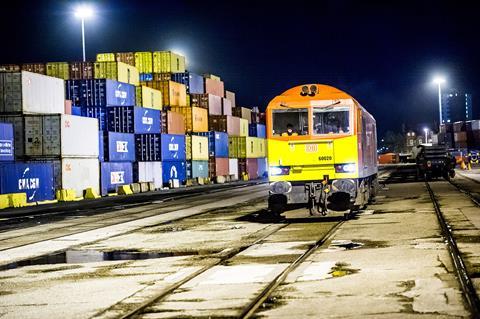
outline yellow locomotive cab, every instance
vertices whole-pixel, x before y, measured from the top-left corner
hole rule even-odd
[[[289,204],[305,204],[312,213],[314,208],[324,215],[327,210],[346,210],[364,205],[374,194],[377,170],[376,151],[376,126],[374,118],[352,97],[346,93],[331,86],[316,84],[310,84],[295,87],[274,98],[267,107],[267,151],[269,170],[270,191],[269,204],[270,210],[278,214],[284,211]]]

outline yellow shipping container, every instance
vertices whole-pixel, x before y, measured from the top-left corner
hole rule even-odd
[[[174,53],[170,51],[157,51],[153,53],[153,73],[163,73],[167,72],[174,73],[184,73],[186,69],[185,57]]]
[[[66,62],[51,62],[46,64],[46,75],[67,80],[69,79],[69,64]]]
[[[139,73],[136,67],[127,64],[122,62],[94,62],[94,77],[98,79],[102,79],[103,78],[116,80],[120,82],[127,83],[134,85],[139,85]]]
[[[195,135],[191,136],[191,159],[194,160],[208,160],[209,158],[208,141],[208,137],[204,136],[200,136]]]
[[[261,158],[266,156],[265,145],[266,145],[265,140],[266,139],[254,137],[246,137],[246,157],[249,158]]]
[[[249,135],[249,125],[248,120],[244,119],[240,119],[240,136],[245,136],[245,137]]]
[[[185,123],[185,128],[187,132],[208,132],[208,110],[206,109],[195,107],[172,107],[171,110],[178,113],[183,114]]]
[[[153,71],[153,56],[152,52],[135,52],[135,65],[139,72],[142,73],[152,73]]]
[[[96,57],[96,61],[99,62],[114,62],[116,61],[114,53],[98,53]]]
[[[163,100],[161,91],[141,85],[136,87],[136,105],[139,106],[162,110]]]
[[[159,88],[162,93],[163,101],[163,106],[187,106],[187,99],[186,86],[182,84],[172,81],[160,81],[160,86]]]
[[[191,160],[192,158],[192,136],[187,134],[185,137],[186,147],[186,160]]]

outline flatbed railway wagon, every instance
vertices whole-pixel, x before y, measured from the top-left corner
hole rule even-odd
[[[338,211],[349,212],[365,206],[375,195],[377,187],[377,148],[376,121],[358,101],[348,94],[331,86],[318,84],[308,84],[294,87],[277,96],[269,103],[266,111],[267,121],[267,152],[269,171],[269,212],[278,216],[291,207],[307,207],[312,215],[318,213],[324,215],[329,211]]]

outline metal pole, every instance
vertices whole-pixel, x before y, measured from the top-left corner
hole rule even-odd
[[[439,109],[439,114],[440,124],[443,124],[442,106],[441,89],[441,84],[439,81],[438,86],[438,93]]]
[[[425,143],[428,143],[428,132],[429,131],[425,130]]]
[[[82,35],[82,40],[83,56],[83,62],[87,61],[86,60],[85,45],[85,37],[84,22],[84,18],[81,19]]]

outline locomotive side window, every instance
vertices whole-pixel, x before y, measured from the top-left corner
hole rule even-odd
[[[345,106],[335,107],[314,108],[313,113],[313,130],[315,135],[330,134],[346,134],[350,133],[350,107]]]
[[[273,135],[280,136],[291,136],[308,135],[308,110],[303,108],[301,109],[274,110],[272,116],[273,128]]]

